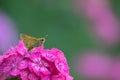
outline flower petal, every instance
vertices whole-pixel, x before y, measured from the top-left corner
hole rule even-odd
[[[10,74],[11,76],[15,76],[19,75],[20,71],[16,68],[15,68],[11,70]]]

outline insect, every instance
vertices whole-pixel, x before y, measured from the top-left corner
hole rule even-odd
[[[21,34],[21,41],[22,39],[25,45],[28,49],[29,50],[33,49],[33,48],[41,45],[45,42],[45,38],[36,38],[25,34]]]

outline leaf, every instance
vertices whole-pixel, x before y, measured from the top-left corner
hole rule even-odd
[[[21,34],[21,41],[22,39],[25,45],[28,49],[29,50],[33,49],[33,48],[41,45],[45,42],[45,38],[36,38],[25,34]]]
[[[21,80],[17,78],[8,78],[10,79],[5,79],[8,80]]]

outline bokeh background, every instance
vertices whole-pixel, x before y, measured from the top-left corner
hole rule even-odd
[[[90,50],[94,50],[107,52],[108,55],[112,57],[120,54],[120,50],[119,43],[117,43],[117,46],[112,44],[112,48],[109,44],[107,46],[103,48],[102,46],[106,45],[104,44],[102,44],[99,40],[97,41],[96,37],[93,35],[91,35],[96,33],[92,33],[91,28],[91,22],[93,22],[88,20],[90,19],[86,17],[82,11],[81,8],[84,9],[84,7],[80,7],[80,6],[76,8],[76,1],[79,1],[77,0],[0,0],[0,14],[1,12],[3,16],[8,16],[4,18],[6,18],[10,20],[10,22],[14,28],[14,33],[10,33],[13,35],[11,41],[11,45],[8,47],[12,46],[18,42],[20,33],[24,33],[32,36],[39,37],[45,37],[46,39],[45,48],[49,48],[50,49],[54,47],[56,47],[64,52],[69,64],[70,68],[71,75],[74,77],[74,80],[84,80],[80,74],[76,70],[79,65],[77,66],[77,60],[79,59],[79,55],[81,55],[81,52]],[[120,12],[120,0],[108,0],[111,7],[112,11],[116,17],[119,24]],[[7,33],[7,29],[9,28],[5,28],[3,33],[1,33],[2,37],[0,39],[1,41],[3,36],[5,39],[2,43],[6,40],[9,40],[5,33]],[[7,46],[3,52],[8,48],[7,44],[5,47]],[[0,24],[1,29],[0,31],[2,31],[2,25],[1,26]],[[10,24],[6,25],[9,26],[10,26]],[[1,25],[2,23],[4,22],[1,22]],[[4,24],[8,24],[6,23],[4,23]],[[92,0],[94,1],[96,0]]]

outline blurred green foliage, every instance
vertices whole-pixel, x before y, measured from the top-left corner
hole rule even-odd
[[[9,80],[20,80],[16,78],[11,78],[13,79],[6,79]]]
[[[16,23],[19,33],[23,33],[37,37],[46,37],[46,41],[45,45],[47,49],[48,48],[56,47],[62,50],[65,54],[68,60],[68,62],[70,66],[71,71],[71,75],[75,77],[73,78],[76,80],[80,80],[80,79],[77,73],[75,73],[74,68],[74,59],[76,54],[79,53],[80,50],[82,50],[90,48],[94,48],[95,46],[94,42],[91,38],[86,29],[88,26],[86,23],[86,22],[82,16],[79,16],[74,13],[73,5],[73,1],[71,0],[0,0],[0,9],[4,11],[11,17],[12,17],[13,21]],[[120,5],[119,6],[120,0],[111,0],[112,6],[113,4],[113,9],[118,16],[120,16],[120,9],[119,11]],[[49,36],[46,36],[47,35]]]

